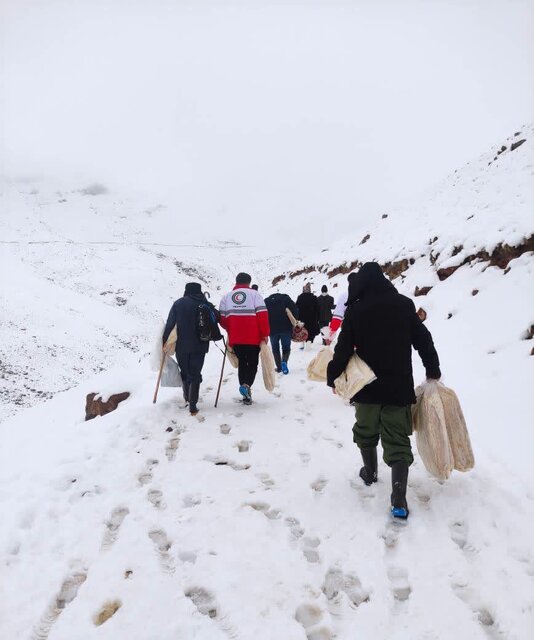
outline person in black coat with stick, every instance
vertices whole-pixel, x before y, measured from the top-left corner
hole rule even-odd
[[[327,384],[334,388],[334,381],[345,369],[354,351],[373,369],[377,379],[358,392],[352,400],[356,407],[356,422],[353,429],[354,441],[360,449],[364,465],[359,475],[367,486],[377,481],[377,444],[381,438],[384,462],[392,469],[391,511],[394,517],[407,519],[409,511],[406,500],[406,490],[409,467],[413,460],[409,436],[412,432],[411,405],[416,402],[412,369],[412,346],[418,351],[429,379],[439,379],[441,375],[438,356],[430,333],[417,316],[414,303],[408,298],[398,293],[393,285],[383,274],[379,263],[365,263],[350,281],[347,308],[333,359],[328,365]]]

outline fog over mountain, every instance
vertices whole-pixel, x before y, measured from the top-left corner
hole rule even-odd
[[[305,237],[314,244],[338,238],[348,224],[360,223],[430,185],[530,119],[534,109],[534,7],[529,1],[405,2],[237,2],[59,1],[1,0],[1,173],[11,178],[32,175],[82,186],[89,180],[102,182],[118,193],[143,193],[175,209],[174,238],[186,233],[292,247]]]

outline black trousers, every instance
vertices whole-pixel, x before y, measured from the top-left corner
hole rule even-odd
[[[177,353],[177,360],[184,385],[188,388],[191,383],[195,383],[200,384],[202,381],[202,377],[201,373],[203,366],[206,353]]]
[[[259,345],[241,345],[237,344],[233,346],[234,351],[237,356],[239,361],[238,372],[239,384],[241,385],[246,384],[252,387],[257,373],[260,349]]]

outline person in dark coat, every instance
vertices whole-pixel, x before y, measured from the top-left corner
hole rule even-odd
[[[326,285],[321,286],[321,294],[318,298],[319,314],[319,329],[321,330],[329,325],[336,305],[333,297],[328,294],[328,289]],[[326,344],[325,340],[323,338],[323,344]]]
[[[207,300],[202,291],[200,283],[193,282],[186,284],[183,297],[175,301],[170,310],[163,335],[163,341],[164,345],[173,328],[177,328],[176,356],[181,373],[183,394],[186,405],[193,416],[199,412],[197,406],[199,395],[200,385],[202,381],[202,372],[205,356],[209,348],[209,342],[201,341],[198,335],[197,322],[198,307],[202,304],[206,304],[215,309]]]
[[[308,340],[306,341],[312,342],[319,332],[319,307],[317,298],[311,291],[311,287],[310,282],[303,286],[303,291],[298,297],[296,303],[298,310],[298,319],[303,322],[308,333]],[[303,348],[304,344],[300,347]]]
[[[412,346],[418,351],[429,379],[439,379],[441,375],[438,356],[430,333],[418,317],[412,300],[398,293],[390,281],[383,274],[379,264],[372,262],[364,264],[350,281],[347,308],[332,361],[328,365],[327,384],[334,388],[334,381],[345,369],[354,351],[373,369],[377,379],[358,392],[352,400],[356,407],[356,422],[353,429],[354,441],[360,449],[364,465],[359,475],[367,486],[377,481],[377,444],[381,438],[384,462],[392,468],[392,516],[406,518],[409,512],[406,500],[406,490],[409,467],[413,460],[409,436],[412,432],[411,407],[415,400],[412,366]]]
[[[268,311],[270,328],[271,332],[270,337],[271,346],[276,366],[276,371],[285,375],[289,374],[288,364],[287,364],[291,351],[292,325],[285,309],[289,309],[296,319],[298,319],[298,310],[296,305],[289,295],[277,292],[269,296],[264,300]],[[280,353],[280,344],[282,349],[282,353]]]

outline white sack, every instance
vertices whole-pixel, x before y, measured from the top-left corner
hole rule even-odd
[[[272,392],[275,387],[276,378],[275,371],[275,364],[273,355],[270,347],[266,343],[262,341],[260,347],[260,354],[261,366],[264,384],[267,391]]]
[[[179,367],[177,363],[171,356],[167,356],[164,363],[161,380],[161,387],[182,387],[182,379],[180,373]]]
[[[335,389],[337,394],[344,399],[350,401],[352,397],[367,385],[377,379],[372,369],[355,353],[351,357],[344,372],[334,381]]]

